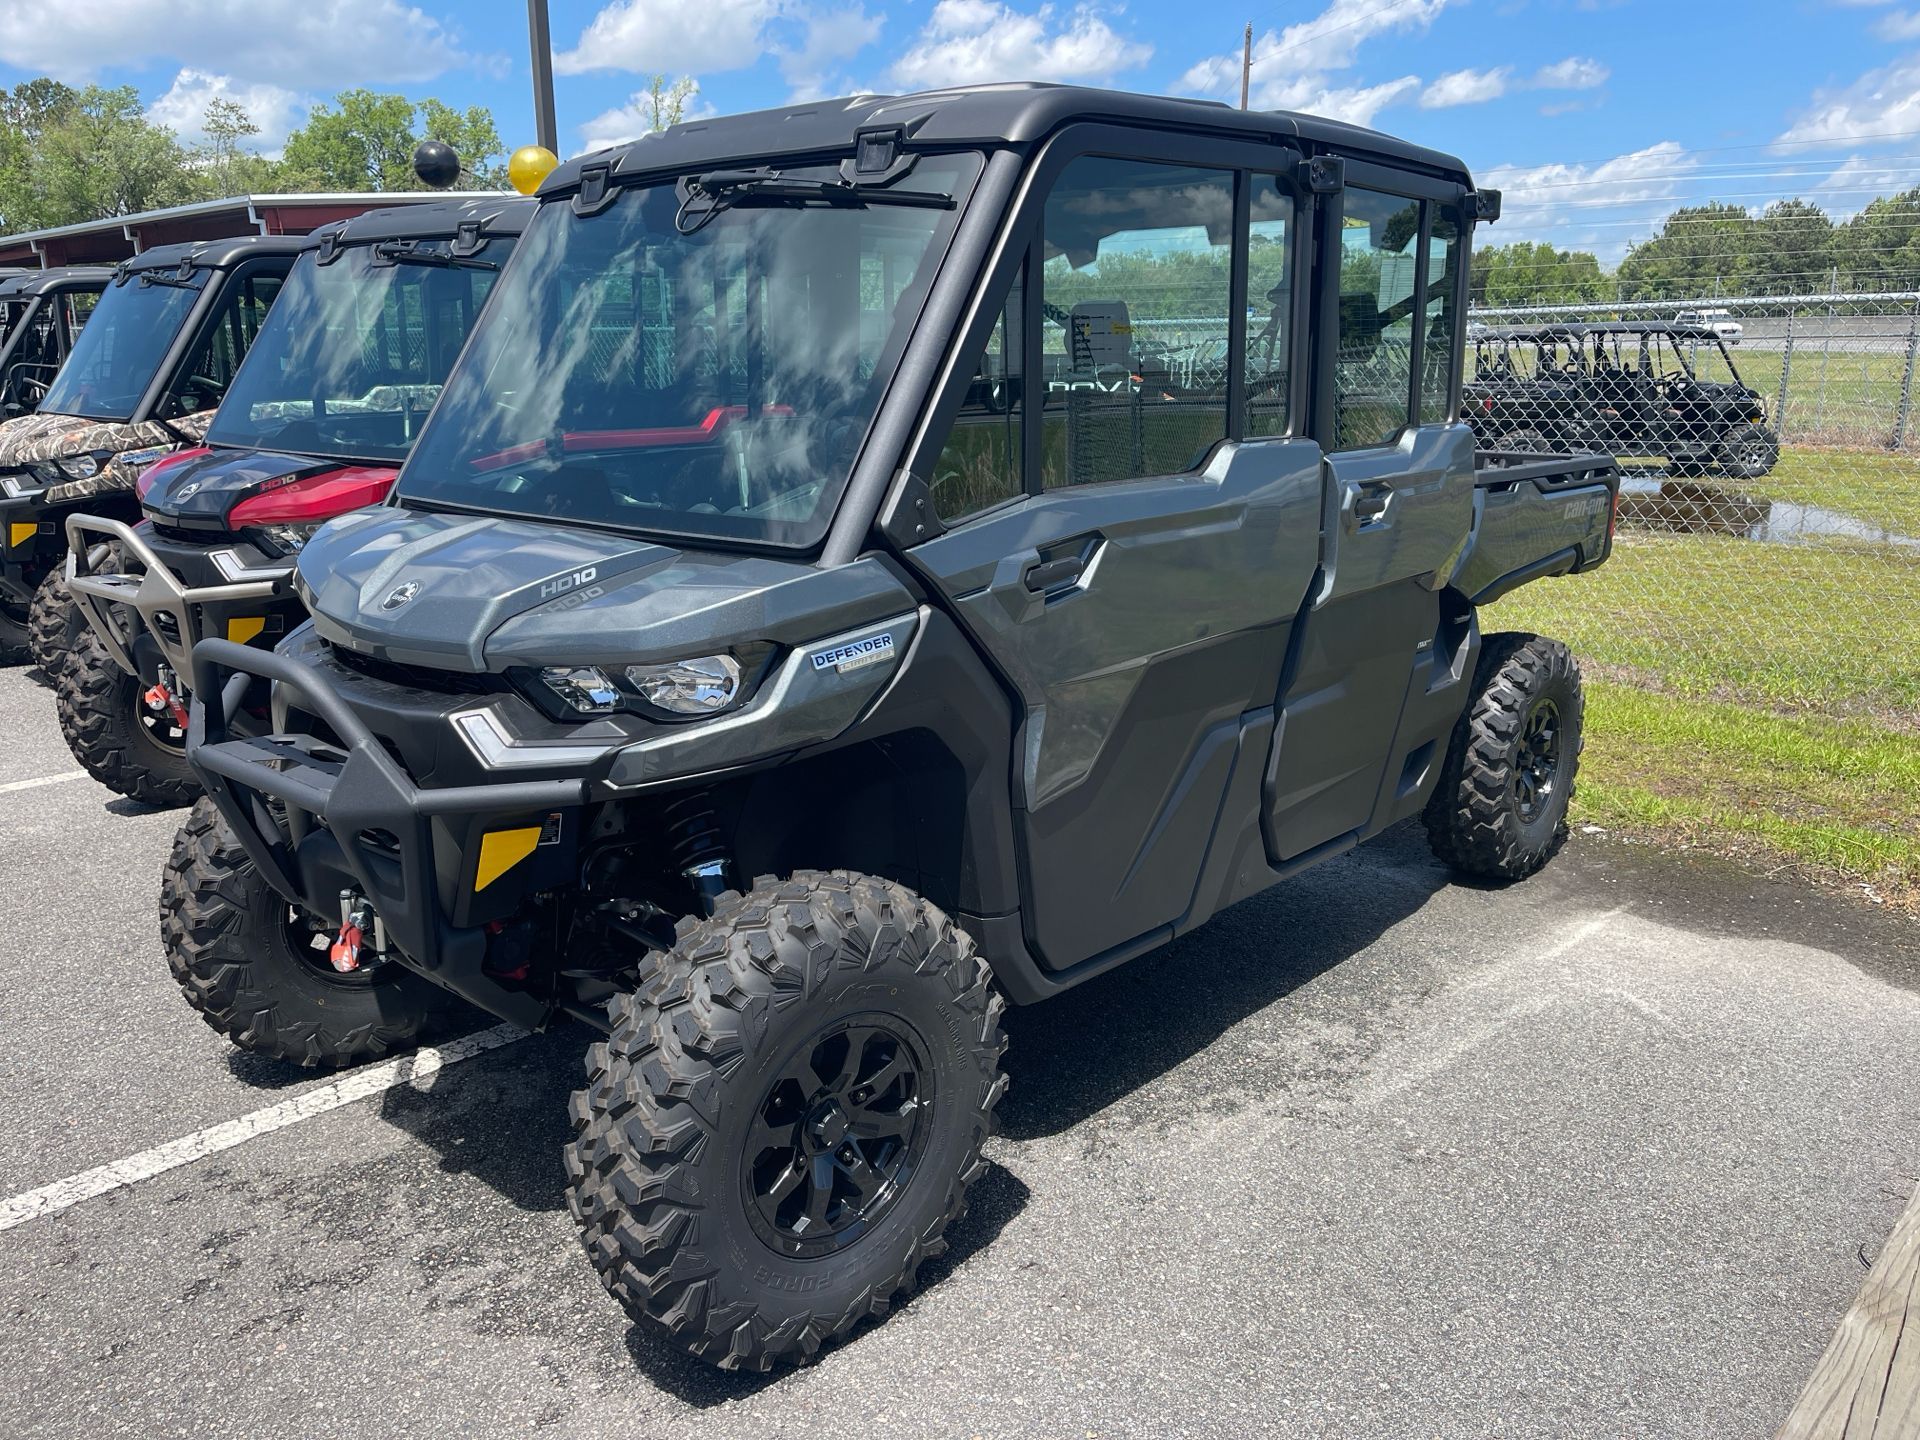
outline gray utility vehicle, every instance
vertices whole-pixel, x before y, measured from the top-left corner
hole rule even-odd
[[[1607,557],[1618,477],[1609,458],[1480,458],[1458,411],[1468,232],[1497,208],[1455,159],[1340,123],[1047,85],[831,102],[685,125],[559,167],[398,482],[393,502],[329,522],[303,548],[295,577],[313,618],[270,653],[209,638],[197,646],[190,759],[209,791],[179,833],[164,878],[163,943],[190,1003],[241,1046],[311,1064],[354,1063],[412,1042],[456,997],[530,1028],[573,1015],[597,1029],[566,1155],[571,1204],[606,1287],[688,1351],[728,1368],[805,1358],[893,1303],[960,1213],[1002,1092],[1002,1004],[1042,1000],[1192,930],[1225,906],[1424,811],[1439,855],[1472,875],[1517,879],[1560,845],[1581,736],[1581,683],[1568,650],[1536,635],[1480,636],[1476,608],[1528,579],[1590,569]],[[1226,344],[1213,389],[1135,364],[1144,344],[1196,352],[1208,327]],[[274,733],[237,738],[233,718],[270,681]]]
[[[118,265],[94,312],[40,399],[37,411],[0,422],[0,664],[32,658],[51,683],[84,626],[65,587],[66,517],[81,510],[115,519],[138,519],[136,479],[142,467],[178,448],[198,443],[297,254],[311,243],[304,237],[248,237],[156,247]]]
[[[1769,473],[1779,461],[1780,441],[1768,424],[1764,398],[1741,378],[1723,337],[1711,326],[1630,321],[1485,330],[1475,335],[1463,414],[1485,443],[1500,448],[1571,453],[1600,450],[1626,457],[1662,459],[1677,473],[1697,476],[1711,469],[1736,478],[1753,479]]]
[[[0,419],[11,419],[35,408],[72,347],[100,295],[112,278],[113,270],[103,267],[59,267],[40,271],[23,271],[0,280]]]
[[[384,498],[534,206],[518,197],[408,205],[373,211],[314,231],[314,248],[300,256],[199,447],[173,452],[139,476],[140,524],[79,512],[68,517],[68,586],[92,633],[80,635],[58,677],[61,730],[77,760],[99,781],[146,804],[186,805],[200,792],[185,756],[190,649],[206,634],[270,648],[306,616],[292,590],[293,557],[324,520]],[[245,720],[265,728],[263,706]]]

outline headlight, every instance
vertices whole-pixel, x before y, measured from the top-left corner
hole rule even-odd
[[[536,700],[558,699],[566,712],[582,715],[605,715],[623,711],[668,720],[698,719],[721,713],[744,702],[774,651],[772,645],[757,643],[738,647],[734,652],[663,662],[613,666],[558,666],[518,672],[524,688],[533,689]]]
[[[601,669],[590,666],[572,667],[546,667],[536,672],[542,684],[570,708],[582,714],[609,714],[619,709],[622,697],[618,689]]]
[[[324,522],[318,521],[307,524],[283,523],[251,527],[249,533],[269,542],[270,547],[283,556],[297,555],[304,545]]]
[[[727,708],[740,696],[741,669],[738,661],[728,655],[715,655],[657,665],[634,665],[626,668],[626,678],[642,700],[657,708],[676,715],[705,715]]]

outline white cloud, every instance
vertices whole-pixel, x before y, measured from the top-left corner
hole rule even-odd
[[[782,12],[778,0],[615,0],[596,14],[573,49],[555,52],[555,72],[564,75],[603,70],[622,70],[643,74],[687,72],[711,73],[748,67],[756,63],[768,47],[766,28]]]
[[[579,127],[582,143],[582,153],[625,143],[649,132],[652,128],[650,98],[648,91],[635,91],[624,105],[612,108],[596,116]],[[686,76],[681,83],[689,86],[682,113],[683,120],[694,120],[717,113],[713,104],[701,99],[697,82]]]
[[[1476,172],[1478,183],[1503,192],[1503,217],[1497,228],[1497,243],[1544,239],[1559,247],[1594,250],[1607,260],[1617,259],[1632,237],[1633,222],[1644,220],[1651,229],[1679,198],[1697,162],[1677,141],[1665,141],[1594,164],[1550,164],[1528,167],[1503,165]]]
[[[1120,35],[1091,8],[1081,7],[1057,21],[1053,6],[1044,5],[1029,14],[993,0],[939,0],[918,39],[890,69],[892,81],[904,89],[925,89],[1004,80],[1102,81],[1147,63],[1153,48]]]
[[[1873,27],[1873,32],[1877,38],[1890,43],[1898,43],[1920,39],[1920,12],[1895,11],[1886,15],[1877,21]]]
[[[1569,90],[1583,90],[1596,88],[1605,83],[1611,74],[1608,67],[1596,60],[1584,57],[1569,57],[1539,70],[1527,82],[1533,88]]]
[[[216,51],[222,68],[254,81],[312,86],[424,82],[459,67],[489,63],[465,50],[452,26],[403,0],[106,0],[64,0],[54,9],[22,2],[0,6],[0,65],[72,81],[86,80],[109,66],[144,66],[167,59],[201,65]]]
[[[843,9],[820,12],[790,12],[803,26],[799,45],[777,49],[781,70],[792,89],[792,99],[799,102],[858,88],[852,83],[834,74],[839,64],[878,39],[886,18],[882,15],[870,15],[857,3]]]
[[[1506,94],[1512,69],[1504,66],[1482,71],[1464,69],[1444,74],[1426,85],[1420,96],[1419,104],[1423,108],[1433,109],[1488,102]]]
[[[295,91],[265,82],[243,83],[231,77],[189,68],[180,70],[168,90],[148,107],[148,118],[175,131],[182,140],[191,144],[204,138],[203,124],[209,103],[220,98],[240,105],[259,128],[259,134],[247,142],[247,147],[276,156],[289,132],[304,116],[309,103]]]
[[[1817,92],[1812,105],[1781,135],[1776,143],[1798,142],[1843,144],[1866,138],[1920,130],[1920,53],[1906,55],[1886,66],[1867,72],[1851,85],[1837,91]]]
[[[1363,42],[1392,31],[1425,30],[1451,0],[1411,0],[1399,5],[1382,4],[1380,0],[1334,0],[1318,16],[1278,31],[1269,30],[1255,39],[1252,60],[1253,102],[1261,108],[1296,108],[1271,97],[1324,87],[1318,73],[1351,67]],[[1237,48],[1230,52],[1205,58],[1189,68],[1177,83],[1176,89],[1226,98],[1238,98],[1243,53]]]

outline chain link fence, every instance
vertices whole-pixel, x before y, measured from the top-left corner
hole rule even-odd
[[[1920,731],[1920,427],[1913,412],[1916,358],[1920,355],[1920,292],[1485,310],[1470,316],[1465,415],[1488,446],[1609,451],[1626,466],[1614,560],[1579,586],[1525,586],[1494,619],[1565,636],[1597,674],[1647,688],[1777,709],[1867,717],[1909,731]]]

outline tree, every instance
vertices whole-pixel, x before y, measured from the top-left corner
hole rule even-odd
[[[1617,273],[1623,298],[1630,300],[1696,299],[1737,292],[1741,287],[1745,257],[1752,249],[1756,220],[1740,205],[1711,202],[1701,205],[1681,207],[1668,215],[1658,236],[1630,248]]]
[[[0,159],[0,220],[8,230],[44,228],[177,204],[195,196],[195,182],[190,159],[171,131],[148,121],[134,87],[71,89],[42,79],[16,88],[0,110],[15,138]]]
[[[203,123],[204,140],[190,152],[200,192],[204,198],[218,198],[260,192],[272,187],[275,165],[243,145],[242,141],[259,134],[259,129],[242,105],[221,96],[210,101]]]
[[[1492,307],[1589,303],[1613,297],[1614,287],[1601,270],[1598,258],[1588,251],[1562,251],[1545,242],[1521,242],[1474,249],[1470,284],[1471,303],[1477,307]]]
[[[683,77],[670,83],[665,74],[653,74],[643,95],[642,103],[651,133],[661,131],[679,123],[684,119],[687,105],[698,92],[698,83],[691,77]]]
[[[1875,199],[1834,232],[1832,260],[1841,288],[1872,291],[1913,289],[1920,285],[1920,186],[1889,197]]]
[[[1834,229],[1832,220],[1820,206],[1796,198],[1771,203],[1751,227],[1742,270],[1742,288],[1752,295],[1810,294],[1827,288],[1833,263]]]
[[[480,187],[500,184],[501,144],[489,110],[474,106],[463,112],[430,98],[418,106],[403,96],[355,88],[338,94],[332,104],[315,105],[306,124],[289,134],[276,180],[283,188],[328,191],[405,191],[425,188],[412,169],[413,150],[423,138],[441,139],[453,147]]]

